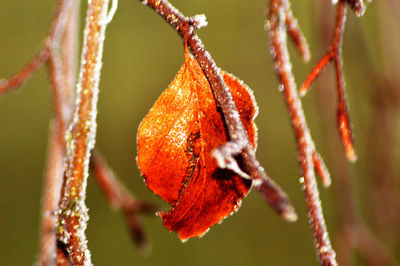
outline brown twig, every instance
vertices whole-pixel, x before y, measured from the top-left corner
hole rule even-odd
[[[150,203],[139,201],[133,197],[119,181],[100,155],[98,152],[93,152],[91,159],[91,167],[95,178],[100,187],[103,191],[112,206],[117,209],[122,209],[129,229],[133,239],[139,248],[144,249],[147,247],[147,240],[143,230],[139,222],[138,217],[138,213],[154,213],[156,210],[156,206]]]
[[[335,66],[337,85],[338,100],[337,115],[337,123],[339,132],[347,157],[351,162],[355,161],[357,157],[355,153],[351,126],[345,93],[345,84],[343,72],[342,45],[343,36],[346,17],[346,9],[345,5],[347,0],[340,0],[338,4],[337,18],[336,23],[333,41],[326,54],[319,61],[312,70],[300,90],[300,95],[304,96],[309,89],[312,83],[316,80],[326,67],[329,62],[333,61]],[[349,0],[349,2],[361,2],[357,0],[353,1]]]
[[[216,100],[222,111],[227,128],[230,141],[225,145],[214,150],[214,155],[222,168],[238,169],[237,162],[235,158],[239,157],[240,166],[244,168],[244,170],[254,181],[254,185],[264,197],[270,206],[286,220],[293,221],[298,219],[294,209],[287,196],[275,182],[267,176],[264,170],[255,157],[255,152],[249,141],[246,133],[240,120],[238,112],[229,90],[220,74],[220,71],[198,37],[193,31],[194,28],[204,26],[204,20],[198,19],[203,17],[188,18],[184,16],[167,1],[163,0],[141,0],[142,3],[147,5],[153,9],[161,16],[175,29],[183,39],[187,33],[187,41],[189,48],[199,63],[212,88]],[[187,25],[190,25],[189,34],[187,31]]]
[[[88,218],[85,202],[86,184],[87,180],[90,155],[95,143],[98,88],[100,78],[101,62],[107,17],[108,0],[93,0],[89,1],[84,34],[84,39],[79,81],[77,91],[77,104],[72,124],[67,134],[67,144],[66,167],[64,174],[64,179],[59,206],[58,219],[58,227],[57,238],[72,264],[77,265],[91,265],[90,253],[87,247],[85,232]]]
[[[310,221],[319,260],[322,265],[337,265],[335,257],[335,252],[332,247],[330,241],[323,216],[322,209],[314,173],[313,155],[315,162],[316,156],[315,148],[308,129],[299,97],[296,88],[296,84],[291,69],[291,65],[287,48],[286,38],[287,36],[287,30],[285,22],[285,9],[290,7],[287,0],[271,0],[270,5],[267,25],[269,30],[271,43],[273,50],[272,54],[275,64],[276,71],[283,86],[284,97],[290,114],[292,124],[295,134],[297,144],[299,161],[303,177],[300,179],[307,203],[308,214]],[[319,166],[319,170],[324,169]]]
[[[59,141],[59,126],[57,125],[57,121],[54,121],[51,130],[48,157],[43,196],[42,209],[42,222],[41,235],[39,261],[41,265],[50,265],[54,264],[56,257],[56,248],[55,225],[57,220],[55,215],[58,205],[62,183],[63,167],[63,163],[65,150],[65,146]]]
[[[26,80],[30,78],[33,73],[37,70],[48,60],[51,55],[55,55],[54,51],[60,44],[65,28],[68,18],[68,13],[70,9],[71,5],[73,1],[60,0],[57,5],[50,29],[43,45],[43,46],[32,59],[32,60],[25,65],[20,71],[7,80],[0,80],[0,94],[10,90],[19,88]]]
[[[43,196],[41,242],[40,248],[39,261],[41,265],[51,265],[55,263],[56,255],[56,238],[55,234],[56,216],[62,183],[64,162],[65,146],[64,135],[66,123],[69,119],[72,108],[72,97],[68,97],[68,91],[73,91],[75,86],[64,82],[69,77],[65,73],[60,65],[60,61],[65,61],[70,57],[74,58],[77,47],[72,45],[68,52],[68,56],[59,57],[57,48],[60,46],[62,40],[64,40],[61,46],[62,50],[66,47],[65,42],[76,38],[75,33],[77,25],[72,24],[77,15],[78,1],[69,1],[61,0],[58,4],[53,24],[51,28],[49,36],[57,36],[57,38],[50,37],[48,42],[48,52],[49,56],[48,64],[54,100],[54,105],[56,117],[51,128],[49,149],[44,191]],[[71,64],[66,65],[67,71],[74,71],[72,61]],[[74,82],[74,76],[68,79]]]
[[[297,20],[293,15],[291,10],[288,6],[285,9],[285,22],[287,29],[287,31],[293,42],[301,55],[304,62],[308,62],[309,61],[311,56],[310,53],[308,45],[305,37],[302,32],[298,26],[298,24]]]
[[[335,238],[338,261],[340,265],[347,266],[352,265],[352,259],[355,253],[357,254],[366,265],[394,265],[393,260],[385,249],[374,236],[364,221],[362,215],[358,210],[356,195],[357,195],[353,185],[349,167],[345,160],[340,155],[337,144],[331,141],[332,130],[324,130],[327,148],[330,152],[327,155],[332,163],[332,169],[335,169],[337,178],[335,182],[336,207],[339,215],[339,228]],[[320,32],[324,37],[324,43],[328,43],[329,36],[325,36],[326,30],[331,25],[326,25],[326,18],[329,14],[328,2],[324,2],[324,6],[320,9],[324,12],[321,13],[319,22],[320,28]],[[318,90],[318,103],[322,113],[322,117],[328,115],[326,104],[330,100],[327,90]],[[332,84],[334,81],[330,75],[321,76],[321,84]],[[326,120],[322,120],[323,127],[328,128],[331,126]],[[382,125],[378,127],[371,126],[379,131],[380,136]],[[377,154],[374,147],[372,151],[367,153],[373,155]],[[384,216],[387,216],[386,208],[377,207],[385,212]],[[375,134],[370,138],[377,139]],[[371,191],[377,191],[373,187]],[[367,160],[372,162],[376,160]],[[375,162],[373,166],[378,165]],[[376,80],[375,76],[372,80]],[[372,63],[367,65],[373,65]]]

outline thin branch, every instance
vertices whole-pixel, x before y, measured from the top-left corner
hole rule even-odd
[[[283,93],[290,115],[292,124],[294,131],[297,144],[299,161],[303,177],[300,179],[307,203],[308,214],[310,221],[319,260],[322,265],[337,265],[335,257],[335,252],[331,245],[324,219],[318,190],[315,178],[313,158],[317,154],[307,126],[302,107],[296,88],[296,84],[291,69],[291,65],[287,48],[286,37],[287,39],[287,29],[285,23],[285,9],[290,7],[287,0],[271,0],[268,17],[268,25],[271,43],[273,49],[272,55],[275,62],[275,69],[284,88]]]
[[[347,266],[352,265],[352,259],[356,253],[366,265],[394,265],[393,260],[385,249],[373,235],[364,221],[362,214],[358,211],[357,200],[357,194],[352,183],[349,166],[340,154],[338,145],[331,141],[333,132],[330,130],[324,130],[327,148],[330,152],[327,155],[332,163],[332,169],[335,169],[337,178],[335,179],[336,186],[334,186],[336,198],[335,203],[339,215],[338,228],[335,239],[338,261],[340,265]],[[322,112],[321,116],[323,117],[328,114],[326,104],[329,101],[330,97],[326,90],[318,90],[318,104]],[[320,34],[326,33],[326,29],[330,26],[323,24],[329,14],[327,7],[330,3],[324,2],[324,6],[322,6],[319,22]],[[320,84],[332,84],[334,80],[330,75],[321,76]],[[384,87],[385,89],[373,96],[374,101],[380,98],[375,96],[382,96],[382,91],[392,91],[387,89],[387,84],[383,85],[379,84],[379,86],[373,85],[379,88]],[[374,156],[382,157],[373,146],[367,154]],[[378,130],[380,136],[382,125],[378,126],[372,124],[371,129]],[[384,212],[384,217],[388,216],[387,208],[382,208],[383,204],[377,207]],[[328,128],[331,126],[325,119],[321,122]],[[324,36],[323,43],[328,43],[329,36]],[[371,159],[368,161],[374,161],[373,167],[380,164],[375,160]],[[374,81],[379,80],[376,76],[369,74]],[[376,140],[377,136],[372,133],[370,137]],[[386,226],[389,230],[393,235],[393,230],[390,226]],[[366,254],[366,246],[372,247]],[[381,122],[380,119],[371,119],[371,121],[377,121]],[[381,180],[382,172],[380,172],[379,179]],[[374,210],[373,205],[368,210]],[[373,132],[373,130],[368,130],[368,132]],[[375,143],[375,141],[370,141],[370,143]],[[372,191],[376,191],[375,186]],[[391,193],[385,193],[391,195]]]
[[[20,71],[7,80],[0,80],[0,95],[5,92],[11,90],[19,88],[25,81],[31,77],[33,73],[41,67],[49,58],[51,54],[51,50],[59,46],[68,18],[68,13],[70,9],[71,5],[73,1],[60,0],[57,5],[50,29],[43,46],[32,59],[32,60],[25,65]]]
[[[212,88],[216,100],[222,111],[227,127],[230,141],[225,145],[216,149],[213,153],[219,163],[220,168],[227,167],[233,168],[237,167],[237,162],[235,158],[240,157],[239,161],[245,172],[254,180],[253,184],[264,197],[270,206],[284,218],[290,221],[296,220],[297,216],[292,205],[287,196],[275,182],[267,176],[264,170],[255,157],[255,153],[242,124],[232,96],[223,79],[218,68],[198,37],[192,30],[196,27],[205,25],[204,21],[200,21],[197,16],[191,19],[184,16],[167,1],[163,0],[142,0],[141,2],[152,8],[174,28],[183,39],[187,33],[187,42],[189,48],[199,63]],[[186,25],[190,25],[189,34]],[[236,163],[236,167],[231,165]]]
[[[32,59],[32,60],[25,65],[20,71],[7,80],[0,80],[0,95],[5,92],[10,90],[17,89],[28,79],[31,77],[34,72],[40,68],[47,59],[48,57],[48,50],[46,49],[41,49]]]
[[[52,38],[48,50],[50,59],[48,64],[55,106],[56,116],[51,128],[49,149],[44,191],[43,196],[41,241],[39,259],[40,265],[51,265],[55,263],[56,255],[56,238],[55,234],[56,216],[62,183],[65,149],[65,143],[64,136],[66,121],[69,121],[70,114],[72,109],[71,98],[68,102],[67,91],[74,91],[74,85],[64,83],[66,75],[63,73],[59,63],[65,60],[65,55],[61,60],[58,56],[58,48],[62,40],[59,36]],[[79,5],[79,1],[67,1],[61,0],[58,4],[54,21],[61,21],[53,24],[50,35],[64,35],[64,40],[76,39],[76,25],[70,23],[76,20],[77,12]],[[76,45],[70,47],[68,56],[74,57],[77,48]],[[72,63],[67,65],[68,71],[74,71]],[[65,41],[61,48],[65,48]],[[64,15],[66,18],[59,17]]]
[[[343,70],[342,48],[342,44],[344,29],[346,18],[346,0],[340,0],[338,4],[337,17],[333,41],[327,52],[319,61],[312,70],[300,90],[300,95],[303,96],[307,93],[312,84],[319,76],[330,62],[333,60],[335,67],[337,86],[338,99],[337,114],[337,124],[340,136],[348,159],[353,163],[357,158],[354,149],[353,138],[351,126],[345,93],[345,84]],[[354,1],[348,0],[348,2],[361,2],[357,0]]]
[[[108,0],[93,0],[89,1],[84,34],[84,39],[79,81],[77,88],[77,104],[74,116],[73,121],[67,134],[67,147],[66,168],[64,172],[64,179],[59,206],[58,219],[58,228],[57,237],[59,244],[64,250],[73,265],[91,265],[90,253],[87,247],[87,242],[85,234],[88,217],[85,202],[87,180],[90,155],[95,143],[98,88],[100,77],[101,63],[107,16]]]
[[[112,206],[117,209],[122,209],[125,216],[126,222],[133,239],[138,247],[145,250],[147,246],[147,239],[138,219],[138,214],[142,213],[153,214],[156,210],[156,206],[150,203],[139,201],[133,197],[123,185],[119,182],[114,174],[105,162],[98,152],[93,152],[91,159],[91,167],[95,178],[100,187],[103,191]]]
[[[51,130],[46,173],[45,181],[42,204],[42,222],[41,233],[40,248],[39,261],[41,265],[50,265],[54,264],[56,257],[56,239],[55,235],[56,213],[60,196],[60,192],[62,185],[63,167],[63,163],[65,151],[65,147],[59,140],[60,133],[58,132],[59,128],[56,119],[53,123]]]
[[[308,62],[309,61],[311,56],[310,53],[308,45],[306,39],[298,25],[297,19],[294,17],[290,8],[291,7],[286,7],[285,10],[285,22],[287,29],[288,33],[299,52],[304,62]]]

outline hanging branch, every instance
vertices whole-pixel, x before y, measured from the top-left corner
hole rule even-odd
[[[333,61],[335,68],[337,84],[338,101],[337,114],[337,123],[340,136],[348,159],[353,163],[357,158],[354,150],[353,137],[345,93],[345,84],[343,72],[342,45],[343,36],[346,17],[346,10],[345,5],[347,1],[360,13],[359,4],[363,2],[355,0],[340,0],[338,4],[337,17],[333,41],[326,54],[315,66],[300,89],[300,95],[304,96],[309,89],[311,85],[319,76],[326,67],[329,62]]]
[[[122,209],[125,216],[126,222],[133,239],[138,247],[144,250],[147,246],[147,240],[138,219],[138,213],[153,214],[156,210],[155,205],[135,199],[117,179],[113,172],[108,167],[103,158],[99,154],[98,152],[93,152],[91,159],[91,167],[95,178],[100,187],[103,191],[111,205],[116,209]]]
[[[296,88],[296,84],[291,69],[291,65],[287,48],[286,37],[287,37],[285,20],[286,9],[290,8],[287,0],[271,0],[270,5],[267,23],[269,31],[272,49],[272,55],[275,62],[275,68],[283,87],[284,96],[289,112],[297,144],[299,161],[301,168],[302,177],[300,180],[305,195],[309,217],[316,247],[318,257],[321,265],[337,265],[335,257],[335,252],[331,245],[324,219],[318,190],[314,174],[315,165],[317,165],[317,170],[321,170],[323,164],[319,156],[315,156],[316,152],[312,139],[307,126],[302,107]],[[314,164],[314,161],[322,163]]]
[[[67,147],[66,168],[64,172],[64,179],[59,206],[58,219],[58,228],[57,237],[60,247],[62,247],[73,265],[91,265],[90,251],[87,248],[87,242],[85,233],[88,217],[85,202],[86,185],[87,181],[90,155],[95,143],[98,88],[100,77],[101,63],[107,16],[108,0],[93,0],[89,1],[84,34],[84,39],[80,75],[77,90],[76,108],[73,121],[67,134]]]
[[[267,176],[264,170],[255,157],[255,152],[248,139],[247,134],[244,129],[231,94],[224,81],[220,73],[220,69],[216,65],[210,55],[205,49],[201,41],[193,31],[194,28],[199,28],[206,25],[205,16],[196,16],[193,18],[188,18],[184,16],[167,1],[163,0],[141,0],[142,3],[152,8],[174,28],[183,39],[187,33],[187,43],[190,50],[200,65],[204,73],[208,80],[218,104],[221,108],[228,131],[230,141],[221,147],[214,150],[213,154],[221,168],[238,169],[238,163],[250,177],[254,180],[253,184],[262,195],[270,206],[285,219],[292,222],[298,218],[287,196],[277,184]],[[187,31],[187,25],[191,26],[188,34]]]

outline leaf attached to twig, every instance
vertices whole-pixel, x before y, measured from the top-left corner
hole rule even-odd
[[[164,226],[171,231],[176,231],[182,240],[203,235],[213,225],[219,222],[238,208],[241,200],[249,191],[252,181],[241,177],[236,173],[230,170],[218,168],[216,161],[212,156],[213,149],[227,142],[228,138],[226,126],[221,111],[216,102],[210,86],[199,64],[189,53],[185,47],[185,62],[172,82],[156,102],[140,125],[138,132],[138,164],[148,188],[158,195],[172,206],[170,212],[162,212],[158,214],[163,220]],[[229,88],[251,143],[254,147],[256,143],[256,128],[253,120],[256,114],[257,107],[252,94],[248,87],[232,75],[221,72],[226,83]]]

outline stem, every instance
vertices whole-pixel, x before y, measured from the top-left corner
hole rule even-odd
[[[43,265],[50,265],[55,263],[56,255],[56,244],[55,227],[57,219],[55,215],[60,197],[60,191],[62,186],[63,168],[65,149],[65,144],[64,135],[66,122],[72,110],[71,100],[66,97],[68,91],[74,91],[74,85],[64,84],[66,75],[63,72],[60,63],[67,57],[59,58],[58,51],[58,47],[61,41],[61,35],[64,35],[64,40],[76,39],[75,34],[67,34],[71,31],[76,31],[76,25],[70,23],[75,19],[79,6],[77,1],[67,1],[61,0],[58,4],[53,24],[50,31],[49,36],[58,36],[56,37],[48,38],[48,42],[49,59],[48,63],[53,95],[55,112],[56,116],[51,129],[45,184],[43,196],[41,240],[39,262]],[[69,48],[68,56],[74,58],[73,56],[76,52],[77,46]],[[74,71],[71,64],[66,66],[69,71]],[[62,50],[67,46],[62,45]]]
[[[137,201],[132,195],[117,179],[117,178],[101,156],[100,156],[98,152],[93,152],[91,159],[91,167],[95,178],[100,187],[103,191],[110,204],[117,209],[122,209],[125,216],[126,222],[133,239],[138,247],[145,250],[147,247],[147,239],[138,218],[138,213],[154,213],[156,209],[155,205],[145,202]]]
[[[292,73],[290,60],[287,48],[286,37],[287,37],[285,21],[285,8],[289,8],[288,0],[271,0],[268,18],[268,23],[271,43],[273,50],[272,55],[275,62],[275,68],[283,87],[284,98],[288,107],[292,124],[294,131],[297,144],[299,161],[301,168],[301,172],[303,176],[300,180],[305,195],[310,222],[318,257],[321,265],[337,265],[335,257],[335,252],[331,245],[324,219],[318,190],[315,179],[313,157],[315,153],[315,148],[307,126],[301,103],[296,88],[296,84]]]
[[[52,53],[54,54],[55,50],[54,48],[58,47],[62,38],[68,18],[68,13],[73,2],[73,1],[64,0],[60,0],[57,5],[55,13],[53,17],[49,32],[47,36],[43,46],[33,58],[30,62],[29,62],[17,73],[7,80],[0,80],[0,94],[10,90],[19,88],[26,80],[30,78],[33,73],[37,70],[48,60]]]
[[[337,86],[338,101],[337,112],[337,124],[342,143],[345,149],[348,160],[352,162],[356,161],[357,157],[354,150],[353,137],[345,93],[345,84],[343,70],[342,48],[342,44],[344,29],[346,18],[346,7],[345,9],[346,0],[340,0],[338,4],[336,23],[333,41],[327,52],[314,67],[304,83],[303,84],[300,90],[300,95],[303,96],[307,93],[312,84],[319,76],[330,62],[333,60],[335,67]]]
[[[49,265],[54,264],[56,257],[56,239],[54,231],[57,219],[55,214],[57,209],[60,196],[60,191],[62,186],[63,164],[65,150],[65,146],[59,141],[60,139],[59,127],[57,121],[54,121],[52,126],[49,146],[48,157],[45,181],[45,185],[43,194],[41,235],[40,248],[39,261],[41,265]]]
[[[73,265],[91,265],[90,253],[87,247],[87,242],[85,234],[88,217],[85,202],[87,180],[90,155],[95,143],[98,88],[100,77],[101,63],[107,16],[108,0],[93,0],[89,1],[84,34],[84,39],[79,81],[77,88],[77,106],[74,115],[73,121],[67,133],[67,147],[66,168],[64,172],[64,179],[59,206],[57,239],[68,255],[70,260]]]
[[[240,118],[231,94],[222,77],[219,69],[210,55],[205,49],[201,41],[193,31],[196,24],[203,24],[193,19],[189,19],[182,14],[167,1],[163,0],[152,0],[144,1],[140,1],[152,8],[174,28],[182,38],[186,38],[188,46],[194,56],[199,63],[212,89],[215,98],[222,111],[227,128],[230,141],[225,145],[216,149],[213,155],[223,157],[224,161],[237,162],[235,158],[240,157],[240,164],[251,177],[254,181],[253,184],[264,197],[269,205],[284,218],[289,221],[293,221],[298,218],[287,196],[275,182],[269,178],[260,164],[255,157],[255,153],[253,148],[249,142],[248,137],[240,120]],[[190,28],[188,32],[187,28],[188,24]]]

